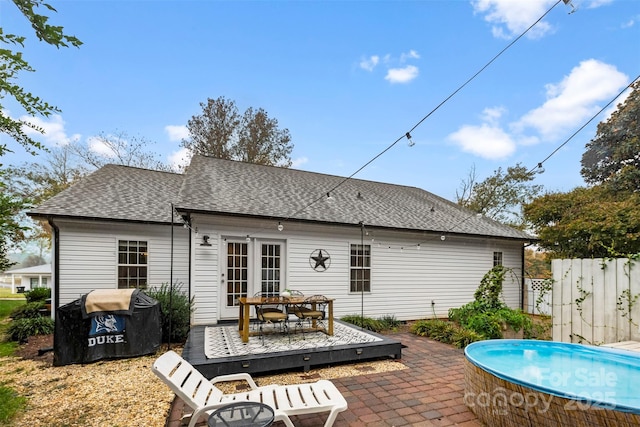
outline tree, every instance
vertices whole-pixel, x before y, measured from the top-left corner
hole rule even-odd
[[[612,191],[640,191],[640,79],[630,86],[633,90],[623,104],[619,104],[617,109],[607,121],[599,123],[596,135],[587,145],[581,160],[581,173],[587,184],[604,184]]]
[[[12,192],[16,197],[20,197],[36,205],[41,203],[69,187],[88,173],[88,168],[72,162],[71,149],[70,145],[51,149],[45,158],[45,162],[31,162],[18,167],[7,168],[6,180]]]
[[[277,120],[268,117],[267,113],[262,109],[248,108],[241,117],[234,101],[220,97],[214,100],[209,98],[206,104],[200,103],[203,113],[192,117],[188,122],[189,138],[182,141],[182,146],[186,148],[193,154],[207,155],[218,158],[238,160],[259,164],[289,167],[292,163],[290,157],[293,147],[288,129],[279,129]]]
[[[550,252],[553,257],[580,258],[615,257],[630,254],[640,253],[640,193],[622,194],[614,194],[604,186],[596,186],[589,188],[577,188],[568,193],[550,193],[536,199],[524,207],[525,218],[532,226],[539,239],[539,246]]]
[[[10,246],[10,242],[21,239],[23,236],[25,228],[15,219],[20,212],[24,207],[24,201],[15,197],[8,192],[5,184],[0,181],[0,271],[4,271],[16,263],[9,261],[8,254]],[[0,175],[5,175],[1,171]]]
[[[171,171],[171,166],[161,161],[158,154],[148,150],[149,146],[155,144],[143,137],[130,136],[125,132],[119,130],[112,134],[100,133],[99,136],[91,138],[87,144],[73,143],[70,147],[71,152],[79,158],[85,163],[84,167],[88,170],[95,170],[107,164],[115,164],[154,170]]]
[[[41,115],[46,117],[61,110],[27,91],[15,82],[20,72],[31,72],[35,71],[23,57],[22,52],[5,48],[8,46],[23,47],[26,37],[12,34],[5,34],[0,27],[0,41],[4,46],[0,51],[0,99],[9,96],[17,101],[25,110],[31,116]],[[53,12],[57,12],[54,8],[41,0],[13,0],[13,2],[29,21],[39,40],[59,48],[72,46],[79,47],[83,43],[74,36],[68,36],[63,33],[63,27],[49,25],[47,16],[36,13],[37,7],[43,7]],[[0,104],[0,132],[5,133],[20,144],[29,152],[33,154],[44,146],[27,135],[23,127],[25,126],[43,134],[43,129],[27,121],[10,118]],[[0,144],[0,157],[9,150],[5,144]]]
[[[551,265],[549,257],[549,253],[545,251],[541,251],[529,248],[525,248],[525,272],[527,277],[541,279],[545,279],[552,278]]]
[[[475,212],[480,213],[505,224],[521,229],[525,229],[525,223],[522,213],[522,205],[532,200],[542,192],[542,186],[529,183],[534,179],[535,174],[529,172],[525,167],[518,163],[516,166],[508,167],[506,173],[500,168],[482,182],[476,182],[475,165],[471,170],[466,180],[462,181],[460,192],[456,191],[456,200],[458,204]]]

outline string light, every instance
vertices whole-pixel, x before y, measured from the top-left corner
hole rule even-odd
[[[334,197],[332,196],[330,192],[327,192],[326,195],[327,196],[326,199],[328,203],[332,203],[334,201]]]
[[[413,147],[415,144],[411,137],[410,132],[406,132],[406,135],[405,135],[408,141],[408,145],[409,147]]]

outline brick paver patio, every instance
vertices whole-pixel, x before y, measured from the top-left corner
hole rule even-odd
[[[409,369],[334,379],[332,380],[347,400],[349,407],[337,417],[334,427],[351,427],[414,426],[418,427],[437,426],[453,426],[476,427],[483,426],[463,402],[464,388],[463,359],[464,355],[462,350],[408,333],[393,335],[407,346],[402,352],[402,362]],[[323,426],[327,413],[292,417],[292,420],[297,427],[316,427]],[[166,427],[179,427],[184,405],[180,399],[175,399]],[[278,422],[273,426],[282,427],[284,423]]]

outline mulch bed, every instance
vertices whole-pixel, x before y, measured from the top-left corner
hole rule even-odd
[[[31,360],[42,361],[52,366],[53,360],[53,350],[40,354],[39,353],[40,349],[53,348],[53,334],[48,335],[30,336],[27,343],[21,344],[15,352],[16,356],[24,359]]]

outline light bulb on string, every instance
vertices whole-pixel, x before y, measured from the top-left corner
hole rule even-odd
[[[333,203],[334,199],[334,197],[330,194],[332,193],[328,192],[326,194],[327,196],[326,201],[327,199],[327,203]]]
[[[409,132],[407,132],[406,135],[406,137],[408,141],[408,146],[411,147],[412,147],[416,144],[413,141]]]

